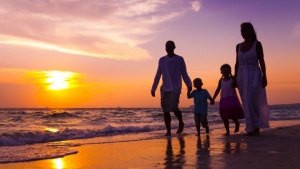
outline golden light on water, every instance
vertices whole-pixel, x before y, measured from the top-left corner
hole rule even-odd
[[[54,133],[58,131],[58,129],[54,128],[47,128],[49,127],[45,128],[45,130],[52,132],[54,132]]]
[[[50,90],[59,90],[66,89],[72,87],[74,81],[74,77],[78,74],[72,72],[62,71],[48,71],[44,73],[46,77],[45,79],[45,83],[49,85],[48,88]]]
[[[62,158],[56,158],[58,159],[53,159],[53,165],[55,169],[61,169],[65,166],[64,165]]]

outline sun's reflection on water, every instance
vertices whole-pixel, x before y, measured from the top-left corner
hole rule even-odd
[[[57,159],[53,159],[53,167],[56,169],[63,169],[64,168],[64,164],[62,158],[55,158]]]

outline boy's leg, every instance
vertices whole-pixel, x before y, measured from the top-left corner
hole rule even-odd
[[[207,114],[202,114],[200,115],[201,119],[201,123],[204,129],[205,128],[206,129],[206,133],[209,133],[209,129],[207,117]]]
[[[235,128],[234,133],[237,133],[239,131],[240,123],[239,124],[238,119],[233,119],[233,120],[235,124]]]
[[[200,114],[194,113],[194,117],[195,125],[197,132],[197,136],[200,136],[200,127],[201,121]]]

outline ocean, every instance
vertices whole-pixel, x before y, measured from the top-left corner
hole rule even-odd
[[[61,157],[68,155],[77,153],[76,147],[88,144],[104,144],[108,143],[154,139],[162,137],[166,133],[163,118],[163,114],[161,108],[71,108],[61,109],[39,108],[2,108],[0,111],[0,163],[20,162]],[[270,105],[270,121],[300,119],[300,104],[292,104],[288,105]],[[219,115],[217,106],[209,106],[208,115],[209,126],[211,131],[218,128],[223,128],[223,123]],[[196,134],[194,126],[193,114],[191,108],[181,108],[185,125],[184,134]],[[172,122],[172,133],[175,133],[178,127],[178,122],[175,116],[171,112]],[[239,121],[243,123],[244,119]]]

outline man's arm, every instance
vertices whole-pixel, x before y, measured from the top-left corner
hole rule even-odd
[[[155,92],[159,83],[162,73],[162,72],[159,65],[158,66],[158,67],[154,80],[151,90],[151,94],[154,98],[155,96]]]
[[[187,72],[186,65],[184,60],[182,57],[181,64],[181,68],[182,76],[183,80],[186,85],[188,89],[188,92],[189,94],[192,90],[192,83],[190,78]]]

